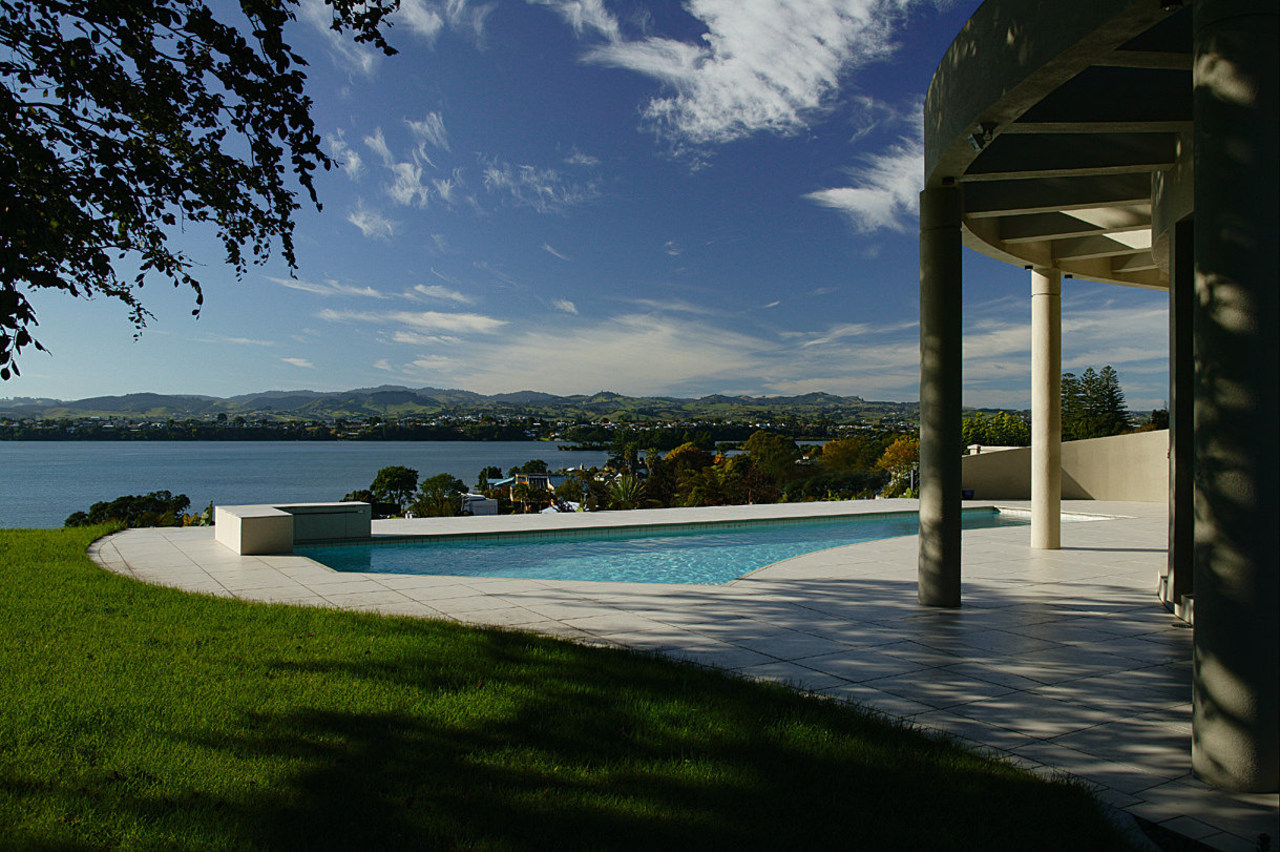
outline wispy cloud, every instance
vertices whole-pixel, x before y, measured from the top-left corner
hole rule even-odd
[[[644,298],[624,299],[624,301],[639,308],[661,313],[670,312],[709,316],[719,316],[725,314],[722,310],[694,304],[681,299],[669,299],[664,301]]]
[[[519,282],[509,274],[495,267],[487,261],[481,260],[477,261],[473,261],[472,266],[476,269],[486,273],[506,285],[512,287],[520,287]]]
[[[396,26],[391,36],[406,32],[432,46],[445,26],[460,32],[469,32],[478,40],[483,39],[486,21],[496,5],[491,2],[476,3],[469,0],[400,0],[399,9],[388,20]],[[334,17],[331,7],[322,0],[303,0],[299,5],[299,19],[311,25],[324,39],[336,64],[368,78],[375,77],[382,55],[380,51],[368,45],[355,42],[352,32],[338,33],[332,29]]]
[[[854,186],[832,188],[809,193],[803,197],[822,206],[834,209],[846,215],[858,231],[869,232],[884,229],[907,232],[915,225],[918,206],[918,198],[923,182],[923,146],[919,140],[903,138],[900,143],[882,153],[866,156],[865,167],[848,169],[855,182]]]
[[[311,361],[305,358],[295,357],[286,357],[279,359],[282,361],[293,366],[301,368],[313,369],[314,365]]]
[[[580,36],[587,32],[602,36],[612,41],[620,39],[621,33],[618,21],[605,8],[603,0],[527,0],[532,4],[548,7],[557,12],[574,30]]]
[[[342,130],[338,129],[331,135],[327,137],[331,156],[352,181],[359,180],[363,170],[363,162],[359,153],[347,143]]]
[[[571,301],[567,299],[557,299],[552,302],[554,308],[565,313],[575,315],[579,313],[575,304]]]
[[[806,128],[811,116],[824,112],[838,91],[841,75],[893,52],[892,36],[912,0],[774,0],[745,7],[740,0],[688,0],[684,9],[707,29],[695,44],[651,35],[626,38],[617,20],[601,3],[582,0],[531,0],[556,10],[579,35],[605,41],[585,53],[588,62],[627,69],[656,79],[667,86],[671,93],[651,99],[643,108],[643,117],[656,131],[681,145],[723,144],[761,131],[789,135]]]
[[[423,180],[423,162],[430,163],[420,149],[413,152],[410,160],[398,160],[392,153],[385,139],[382,129],[378,126],[373,133],[365,137],[363,141],[366,146],[379,157],[386,169],[391,173],[392,181],[385,189],[389,197],[398,204],[406,206],[426,207],[430,191]]]
[[[231,336],[208,333],[195,333],[183,332],[181,335],[184,340],[195,342],[223,345],[264,347],[273,347],[277,345],[276,341],[235,336]],[[173,336],[174,332],[158,328],[148,330],[148,335]]]
[[[429,299],[455,302],[461,304],[470,304],[474,302],[472,298],[461,292],[439,285],[430,285],[420,284],[413,287],[408,294],[412,297],[419,297]]]
[[[583,167],[592,167],[599,166],[601,162],[599,158],[585,154],[575,149],[564,161],[568,165]]]
[[[575,181],[567,178],[554,169],[524,164],[516,164],[495,160],[485,165],[482,171],[484,185],[489,192],[509,199],[518,206],[528,206],[540,213],[552,213],[592,201],[599,197],[599,192],[594,182]]]
[[[402,330],[396,330],[388,338],[392,343],[415,346],[452,345],[460,342],[460,338],[450,335],[430,335],[417,332]]]
[[[402,23],[413,33],[429,42],[433,42],[445,25],[444,19],[436,9],[430,8],[424,0],[401,0],[399,10],[393,21],[398,23]]]
[[[384,240],[389,240],[395,234],[398,224],[375,210],[367,208],[361,198],[357,203],[357,207],[348,213],[348,221],[359,229],[365,237]]]
[[[506,325],[506,321],[483,315],[471,313],[449,313],[430,311],[394,311],[372,312],[325,309],[317,315],[322,319],[337,322],[356,322],[390,326],[397,325],[406,326],[422,331],[493,334]]]
[[[675,257],[679,256],[682,252],[682,249],[673,241],[669,240],[663,245],[663,250],[668,256]]]
[[[366,77],[373,77],[379,60],[379,52],[372,47],[354,42],[350,34],[340,34],[332,29],[334,18],[333,12],[329,5],[320,0],[303,0],[299,5],[299,18],[310,25],[325,39],[334,60],[337,64]]]
[[[449,151],[450,147],[447,133],[440,113],[434,112],[429,112],[422,121],[407,120],[406,123],[414,137],[421,142],[428,143],[441,150]]]
[[[268,280],[283,287],[324,296],[355,296],[381,299],[388,298],[388,296],[371,287],[364,287],[342,284],[330,278],[321,283],[313,282],[301,279],[295,279],[267,276]]]
[[[542,247],[544,251],[561,260],[568,262],[569,258],[557,250],[548,243],[544,243]]]

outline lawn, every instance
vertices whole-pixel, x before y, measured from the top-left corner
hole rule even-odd
[[[658,847],[970,849],[1129,849],[1083,786],[1049,781],[840,704],[646,655],[582,646],[525,633],[300,607],[253,604],[147,586],[97,568],[83,553],[102,528],[0,531],[0,847],[49,849],[150,848],[651,848]]]

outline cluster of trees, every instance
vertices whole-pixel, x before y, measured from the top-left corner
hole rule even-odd
[[[962,447],[968,447],[972,445],[995,446],[1028,446],[1030,442],[1030,422],[1028,417],[1001,411],[991,414],[976,414],[964,418],[962,422]]]
[[[1076,440],[1123,434],[1136,428],[1134,418],[1128,409],[1117,371],[1107,364],[1100,371],[1088,366],[1079,377],[1069,371],[1061,376],[1062,436],[1064,440]],[[1001,411],[989,414],[980,413],[964,418],[962,425],[962,443],[965,447],[976,444],[990,446],[1028,446],[1030,442],[1030,418],[1025,415]],[[1168,428],[1167,412],[1153,411],[1149,428]]]
[[[1078,377],[1070,372],[1062,375],[1062,436],[1066,441],[1122,434],[1132,430],[1133,422],[1117,372],[1108,364],[1099,371],[1090,366]]]
[[[501,513],[538,511],[553,504],[565,509],[575,506],[590,511],[667,507],[711,506],[811,500],[867,498],[882,494],[901,497],[915,492],[914,472],[918,464],[918,441],[914,436],[870,433],[843,438],[802,450],[790,437],[767,431],[755,431],[737,453],[721,453],[706,445],[711,440],[689,441],[666,452],[650,449],[645,452],[626,444],[605,468],[567,471],[553,490],[520,482],[494,487],[492,483],[505,477],[498,466],[485,467],[479,474],[476,490],[498,500]],[[373,502],[377,515],[411,514],[421,517],[453,516],[462,509],[463,482],[445,473],[419,483],[417,471],[400,465],[381,469],[368,489],[349,492],[343,499]],[[506,476],[549,473],[544,461],[534,460],[507,470]]]
[[[117,523],[127,527],[207,526],[212,524],[213,508],[212,503],[201,513],[191,514],[185,513],[191,502],[185,494],[173,495],[170,491],[163,490],[141,495],[124,495],[110,501],[95,502],[88,511],[76,511],[64,520],[64,527],[78,527],[109,523]]]
[[[350,492],[343,497],[344,501],[368,502],[373,506],[375,514],[383,516],[412,514],[416,517],[451,517],[460,514],[462,498],[467,489],[463,481],[447,473],[438,474],[421,481],[417,470],[401,465],[380,468],[368,488]]]

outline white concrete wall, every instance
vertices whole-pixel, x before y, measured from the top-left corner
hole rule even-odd
[[[1062,498],[1155,502],[1166,502],[1168,498],[1168,430],[1132,434],[1062,443]],[[963,457],[962,462],[962,489],[974,491],[974,499],[1030,499],[1031,448],[1020,448]]]

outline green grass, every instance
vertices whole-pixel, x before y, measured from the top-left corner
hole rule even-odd
[[[96,568],[83,553],[102,528],[52,531],[0,531],[0,847],[47,849],[154,848],[449,848],[790,847],[984,849],[1127,848],[1083,787],[1050,782],[840,705],[680,663],[520,633],[297,607],[249,604],[143,585]]]

